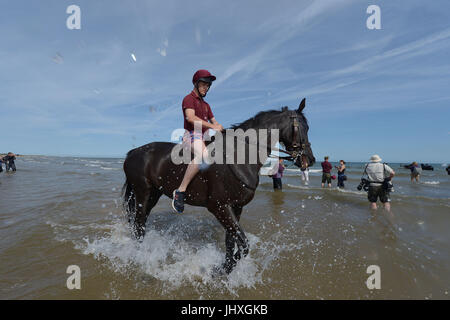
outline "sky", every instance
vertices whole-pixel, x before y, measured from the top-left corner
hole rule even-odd
[[[450,162],[450,36],[449,1],[320,0],[240,1],[199,0],[195,1],[101,0],[0,1],[0,124],[0,153],[39,154],[63,156],[124,157],[130,149],[155,141],[170,141],[172,132],[183,127],[182,100],[192,89],[192,76],[197,69],[207,69],[217,77],[206,98],[217,120],[225,127],[244,121],[261,111],[286,107],[297,108],[302,98],[306,98],[305,114],[309,122],[309,140],[317,160],[329,154],[330,160],[365,161],[377,153],[387,162]],[[378,5],[381,13],[381,29],[368,29],[366,21],[372,15],[366,11],[370,5]],[[69,29],[66,22],[70,15],[66,11],[71,4],[80,7],[80,29]]]

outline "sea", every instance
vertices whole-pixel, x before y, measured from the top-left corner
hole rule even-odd
[[[335,179],[331,188],[322,188],[320,163],[311,167],[309,185],[303,182],[298,168],[289,165],[283,175],[283,191],[274,191],[271,178],[262,174],[254,199],[243,210],[240,223],[250,242],[250,252],[228,276],[214,276],[213,268],[223,263],[225,252],[223,228],[206,208],[187,206],[184,215],[173,214],[169,198],[163,196],[153,209],[147,221],[147,234],[141,243],[134,240],[124,216],[121,194],[124,181],[123,158],[102,158],[23,156],[16,159],[17,172],[0,172],[0,299],[193,299],[198,300],[221,299],[293,299],[449,299],[450,281],[450,177],[445,170],[446,164],[433,164],[434,171],[423,171],[419,184],[410,182],[410,172],[398,163],[389,163],[396,173],[390,213],[381,207],[376,211],[370,211],[366,192],[357,190],[365,163],[347,163],[345,189],[337,189]],[[73,288],[73,267],[78,269],[79,288]]]

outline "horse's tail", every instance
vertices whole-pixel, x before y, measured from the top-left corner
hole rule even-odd
[[[131,222],[130,219],[131,218],[135,215],[136,207],[136,199],[132,186],[129,181],[127,175],[126,165],[130,155],[135,149],[131,149],[127,154],[125,160],[123,164],[123,168],[125,173],[126,179],[124,184],[122,188],[123,206],[124,211],[125,211],[128,218],[128,221]]]
[[[132,187],[128,181],[127,179],[124,184],[122,189],[123,201],[123,206],[127,216],[128,220],[128,222],[132,222],[133,217],[135,216],[136,206],[136,198],[134,193]]]

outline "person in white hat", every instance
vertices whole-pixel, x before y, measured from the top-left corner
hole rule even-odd
[[[377,208],[377,203],[378,197],[384,206],[387,211],[390,211],[390,200],[391,202],[389,191],[384,187],[383,187],[385,180],[390,181],[394,177],[395,173],[393,169],[386,164],[380,162],[383,160],[377,155],[373,155],[370,159],[370,162],[366,165],[363,177],[365,173],[369,182],[368,199],[370,203],[370,208],[376,210]]]

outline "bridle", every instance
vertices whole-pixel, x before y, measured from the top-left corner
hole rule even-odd
[[[292,161],[297,162],[299,157],[301,161],[301,158],[304,154],[306,147],[311,145],[309,142],[301,143],[300,129],[300,125],[298,120],[297,111],[290,111],[290,117],[293,121],[292,128],[293,136],[293,141],[292,145],[286,147],[287,150],[279,149],[274,151],[282,152],[290,156],[278,157],[278,158]],[[299,141],[300,143],[296,142]]]

